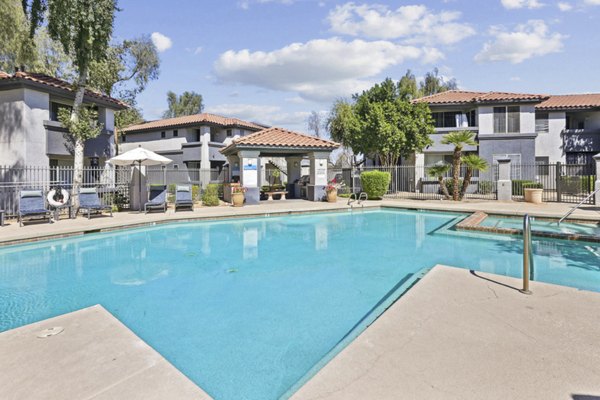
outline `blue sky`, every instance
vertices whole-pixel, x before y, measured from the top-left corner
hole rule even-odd
[[[598,76],[600,69],[600,0],[465,0],[353,2],[329,0],[218,0],[122,1],[116,21],[115,38],[122,39],[151,34],[160,52],[162,64],[160,78],[151,83],[138,100],[146,119],[157,119],[166,107],[166,92],[192,90],[202,94],[206,111],[306,131],[306,119],[310,111],[327,112],[335,98],[347,97],[387,77],[398,79],[410,68],[418,78],[436,66],[444,76],[455,78],[462,89],[512,91],[553,94],[600,91]]]

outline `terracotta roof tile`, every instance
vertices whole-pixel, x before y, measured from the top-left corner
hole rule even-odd
[[[414,102],[424,102],[430,104],[462,104],[469,103],[473,102],[476,97],[486,94],[485,92],[479,92],[456,90],[452,90],[443,92],[432,95],[419,98],[414,100]]]
[[[204,123],[209,123],[226,127],[233,127],[237,126],[255,130],[261,130],[265,128],[264,126],[234,118],[230,118],[212,114],[204,113],[198,114],[159,120],[147,122],[125,128],[122,132],[129,133],[139,131],[162,129],[181,126],[186,126]]]
[[[425,102],[429,104],[458,104],[481,103],[490,103],[508,101],[542,101],[550,97],[546,95],[534,94],[511,93],[503,92],[481,92],[454,90],[451,90],[413,100],[416,102]]]
[[[56,88],[70,92],[75,93],[73,85],[63,80],[43,74],[19,71],[12,75],[4,72],[0,71],[0,80],[23,81],[28,81]],[[90,90],[86,90],[85,95],[94,98],[109,102],[123,108],[128,108],[127,104],[119,100],[95,91]]]
[[[537,109],[545,110],[562,109],[581,109],[600,108],[600,93],[591,93],[589,94],[554,95],[550,96],[547,100],[536,106]]]
[[[340,146],[338,143],[331,141],[291,131],[281,128],[273,127],[236,139],[228,147],[246,146],[250,147],[254,146],[258,147],[263,146],[290,148],[311,148],[334,149]],[[227,148],[220,151],[224,152]]]

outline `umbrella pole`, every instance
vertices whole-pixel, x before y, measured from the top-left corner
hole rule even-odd
[[[138,212],[141,213],[142,209],[142,202],[141,195],[142,191],[141,184],[141,161],[139,161],[138,177],[139,195],[139,205]]]

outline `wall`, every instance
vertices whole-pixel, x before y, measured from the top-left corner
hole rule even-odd
[[[26,151],[25,162],[29,165],[49,166],[49,160],[47,155],[46,136],[46,131],[43,122],[49,119],[49,94],[29,89],[24,89],[24,101],[26,105],[25,109],[26,111],[23,125],[23,132],[26,137]]]
[[[549,133],[539,133],[536,139],[536,149],[535,153],[536,157],[548,157],[550,163],[565,162],[565,154],[563,148],[563,139],[562,135],[566,125],[566,112],[549,112]]]
[[[24,102],[24,91],[21,89],[17,89],[0,92],[0,156],[0,165],[12,166],[25,164],[26,138],[23,132],[23,125],[26,112],[25,110],[26,106]]]
[[[479,155],[487,161],[490,165],[492,164],[494,155],[513,154],[521,154],[521,164],[533,165],[535,162],[535,146],[536,134],[528,135],[524,134],[518,135],[503,135],[497,134],[495,135],[480,136]]]

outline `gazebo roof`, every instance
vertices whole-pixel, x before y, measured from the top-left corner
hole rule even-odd
[[[273,127],[256,132],[247,136],[236,139],[228,146],[220,151],[225,155],[232,154],[240,150],[260,150],[264,151],[275,150],[284,150],[327,151],[331,151],[341,146],[338,143],[320,138],[299,133],[281,128]]]

